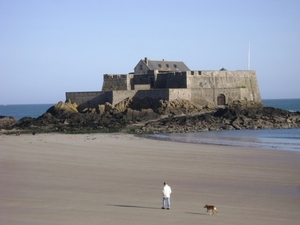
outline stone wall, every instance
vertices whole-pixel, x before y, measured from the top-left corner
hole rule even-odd
[[[90,108],[95,108],[100,103],[102,104],[106,102],[112,102],[113,100],[112,92],[67,92],[66,95],[66,100],[70,100],[77,103],[79,109]]]
[[[187,88],[233,88],[241,86],[251,87],[250,80],[254,78],[256,79],[256,75],[255,71],[251,71],[245,70],[247,71],[187,71]]]
[[[105,74],[103,77],[103,84],[102,91],[106,91],[121,90],[131,90],[131,79],[133,79],[134,74]]]
[[[169,98],[169,90],[167,89],[155,89],[151,90],[141,90],[137,91],[135,95],[133,96],[136,98],[142,99],[147,98],[160,99],[164,100],[168,100]]]
[[[134,86],[134,90],[150,90],[151,89],[150,84],[135,84]]]
[[[187,88],[187,73],[185,72],[178,72],[174,73],[168,73],[167,82],[165,87],[168,88]]]
[[[244,99],[261,101],[261,98],[257,79],[255,71],[245,71],[187,71],[187,88],[196,89],[212,89],[205,92],[212,92],[217,90],[222,90],[230,96],[228,99],[237,99],[233,96],[241,95],[239,99]]]
[[[178,99],[189,100],[191,100],[192,96],[191,89],[175,88],[177,89],[169,89],[169,99],[165,99],[171,101]]]
[[[79,105],[92,99],[102,94],[104,92],[98,91],[94,91],[89,92],[66,92],[66,100],[70,100],[77,103]]]
[[[114,105],[127,98],[136,98],[141,99],[148,98],[159,99],[168,100],[169,98],[169,90],[167,89],[155,89],[153,90],[138,90],[124,91],[118,90],[120,91],[112,91],[112,102],[109,102],[113,105]],[[103,102],[99,102],[99,104],[103,104]]]
[[[133,79],[133,83],[135,86],[138,85],[143,85],[150,84],[150,79],[155,77],[152,76],[154,75],[145,74],[143,75],[134,75]]]
[[[135,95],[137,91],[136,90],[132,90],[126,91],[119,90],[117,91],[111,91],[112,95],[112,101],[110,102],[113,106],[114,105],[127,98],[131,98]],[[103,102],[99,102],[99,104],[103,104]]]

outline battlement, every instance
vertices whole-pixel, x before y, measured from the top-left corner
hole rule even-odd
[[[127,75],[129,74],[104,74],[103,76],[104,80],[117,79],[127,79]]]
[[[106,91],[123,90],[131,90],[130,82],[131,78],[132,80],[133,74],[105,74],[103,77],[103,81],[102,91]]]
[[[191,71],[186,71],[187,75],[202,76],[243,76],[247,75],[251,76],[256,75],[255,71],[251,70],[238,70],[234,71],[222,70],[193,70]]]

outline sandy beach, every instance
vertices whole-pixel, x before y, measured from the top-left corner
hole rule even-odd
[[[50,225],[70,224],[74,225],[115,224],[123,225],[130,224],[232,224],[273,224],[299,224],[300,218],[300,154],[282,151],[173,142],[147,139],[125,134],[83,134],[79,135],[51,134],[21,135],[20,136],[10,135],[0,135],[0,224],[7,225]],[[172,189],[171,200],[171,210],[161,210],[162,190],[164,180],[168,182]],[[203,207],[206,204],[215,204],[220,214],[210,216]]]

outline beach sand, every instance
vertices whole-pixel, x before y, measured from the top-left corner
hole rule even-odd
[[[232,224],[273,224],[299,224],[300,218],[299,210],[300,206],[300,154],[291,152],[234,147],[172,142],[147,139],[125,134],[84,134],[80,135],[48,134],[24,135],[19,136],[11,135],[0,135],[0,224],[7,225],[51,225],[59,225],[128,224]],[[164,180],[168,182],[172,189],[171,200],[171,210],[161,210],[162,190]],[[220,214],[210,216],[203,207],[206,204],[215,204]]]

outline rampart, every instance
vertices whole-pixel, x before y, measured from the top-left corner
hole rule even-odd
[[[232,101],[236,99],[261,101],[260,92],[256,75],[255,71],[248,70],[232,71],[228,71],[187,71],[187,88],[197,92],[200,91],[204,94],[201,96],[210,99],[216,99],[216,96],[223,94],[228,98],[228,102]]]
[[[132,74],[105,74],[103,77],[103,84],[102,91],[106,91],[121,90],[131,90],[132,88],[131,81],[134,75]]]
[[[111,102],[113,101],[113,97],[111,92],[94,91],[95,92],[66,92],[66,98],[67,100],[71,100],[72,102],[76,102],[79,107],[79,109],[90,108],[98,107],[96,106],[99,104],[101,104],[107,102]]]

